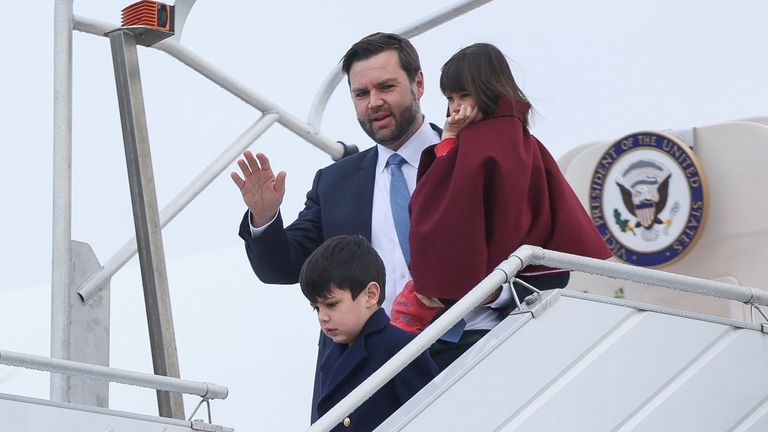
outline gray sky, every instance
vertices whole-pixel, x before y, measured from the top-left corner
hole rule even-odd
[[[637,130],[687,128],[742,118],[768,115],[768,59],[764,56],[768,5],[763,1],[559,1],[521,2],[498,0],[412,40],[421,56],[427,86],[421,107],[431,121],[441,124],[446,105],[437,85],[440,65],[457,49],[478,41],[495,43],[511,58],[514,74],[540,114],[531,129],[556,157],[589,141],[615,138]],[[184,377],[215,382],[233,387],[231,400],[215,403],[214,420],[241,430],[278,427],[273,413],[280,412],[290,431],[304,426],[317,330],[310,310],[296,288],[265,287],[251,274],[235,229],[245,206],[226,172],[163,231]],[[4,228],[0,292],[8,309],[0,321],[35,330],[32,339],[0,335],[0,348],[47,354],[47,322],[41,312],[49,307],[51,220],[53,2],[12,2],[5,6],[7,16],[25,17],[4,23],[8,37],[0,38],[0,52],[5,58],[0,88],[5,155],[0,181],[6,204],[0,218]],[[372,2],[342,0],[331,2],[264,2],[198,1],[186,25],[182,42],[196,53],[303,120],[320,84],[351,43],[374,31],[392,31],[450,3],[436,0]],[[107,39],[78,33],[74,34],[73,238],[89,243],[103,263],[134,233],[109,45]],[[260,115],[257,111],[163,53],[141,48],[139,54],[159,201],[162,207]],[[113,280],[113,365],[129,369],[151,370],[136,260]],[[276,125],[252,148],[269,154],[275,167],[289,172],[283,213],[290,221],[302,206],[315,170],[331,162],[328,156]],[[366,148],[372,144],[358,127],[344,83],[332,96],[322,127],[324,134]],[[111,0],[75,1],[75,14],[117,23],[124,3]],[[113,386],[113,404],[126,403],[119,409],[153,411],[152,393],[129,397]],[[47,390],[40,378],[30,394],[44,398]],[[5,383],[19,383],[0,372],[0,393]],[[41,28],[31,28],[26,17],[33,17]],[[9,308],[10,299],[22,303]]]

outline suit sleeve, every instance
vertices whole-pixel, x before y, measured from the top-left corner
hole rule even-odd
[[[311,190],[307,194],[304,209],[300,212],[296,221],[284,228],[281,213],[263,233],[256,238],[251,235],[247,210],[240,225],[239,236],[244,240],[246,252],[253,271],[262,282],[272,284],[293,284],[298,282],[301,267],[308,256],[322,243],[323,238],[320,203],[318,189],[320,189],[322,169],[315,176]]]

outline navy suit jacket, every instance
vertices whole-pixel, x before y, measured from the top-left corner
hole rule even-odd
[[[252,268],[262,282],[272,284],[293,284],[298,282],[300,270],[307,257],[328,238],[339,235],[360,235],[370,241],[371,237],[371,218],[378,149],[374,147],[340,160],[316,173],[311,190],[307,193],[305,207],[299,214],[296,221],[285,228],[279,212],[277,218],[260,236],[253,238],[250,230],[249,213],[247,210],[240,225],[239,235],[245,242],[246,251]]]
[[[383,309],[378,309],[368,320],[352,345],[334,343],[320,365],[321,393],[317,405],[317,413],[322,416],[377,370],[416,336],[389,324],[389,318]],[[332,431],[372,431],[429,382],[438,374],[437,367],[426,352],[424,352],[348,416],[349,425],[345,427],[343,423],[336,426]]]

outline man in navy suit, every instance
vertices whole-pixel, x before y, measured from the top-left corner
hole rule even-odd
[[[306,259],[300,275],[301,290],[317,314],[322,331],[333,341],[319,368],[321,387],[316,407],[318,415],[322,416],[377,370],[416,336],[392,325],[385,311],[380,307],[384,300],[385,271],[383,262],[367,240],[359,236],[337,236],[326,241]],[[427,353],[425,351],[358,407],[333,430],[372,431],[437,375],[437,368]]]
[[[247,152],[238,162],[242,175],[232,172],[232,179],[238,187],[248,208],[241,222],[239,234],[245,242],[246,251],[253,270],[262,282],[273,284],[293,284],[298,282],[300,270],[307,257],[327,239],[341,234],[360,235],[371,242],[385,264],[386,278],[384,311],[391,312],[391,302],[411,278],[406,260],[399,242],[390,205],[390,183],[392,179],[387,161],[395,152],[406,160],[401,169],[411,194],[415,188],[417,169],[422,151],[440,140],[440,130],[428,123],[421,112],[419,102],[424,90],[424,80],[417,52],[408,40],[394,34],[375,33],[360,40],[349,49],[342,61],[342,71],[347,75],[350,92],[360,125],[378,145],[343,159],[317,172],[311,190],[307,193],[305,205],[295,222],[285,227],[279,208],[285,192],[285,172],[274,173],[266,155]],[[459,341],[441,343],[440,354],[433,357],[438,366],[444,367],[461,354],[502,319],[503,315],[490,304],[471,311],[466,318],[467,326]],[[321,334],[318,361],[318,366],[330,344]],[[318,376],[316,372],[313,405],[318,396]],[[312,421],[318,417],[313,409]]]

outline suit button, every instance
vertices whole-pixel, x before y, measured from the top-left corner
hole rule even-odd
[[[349,427],[351,423],[351,421],[349,417],[345,417],[343,421],[343,425],[346,427]]]

